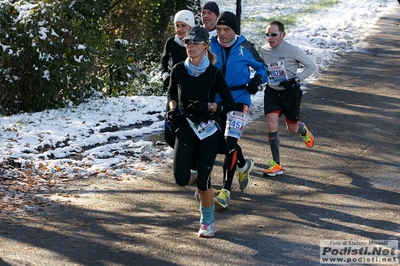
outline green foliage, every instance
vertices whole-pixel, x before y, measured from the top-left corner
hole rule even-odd
[[[4,114],[23,112],[41,111],[50,108],[57,108],[72,104],[77,104],[100,92],[114,96],[123,94],[144,95],[155,95],[163,93],[161,83],[157,76],[160,56],[166,39],[174,35],[172,20],[175,13],[181,9],[198,9],[200,0],[184,0],[180,1],[166,0],[73,0],[22,0],[17,2],[6,0],[0,2],[0,90],[0,112]]]
[[[305,12],[310,13],[311,13],[327,8],[331,6],[339,3],[339,0],[321,0],[316,3],[310,5]]]
[[[39,111],[49,108],[57,108],[65,105],[70,101],[76,104],[82,101],[96,90],[103,86],[97,77],[96,55],[102,52],[105,48],[106,35],[97,29],[98,23],[104,15],[104,6],[109,1],[95,1],[97,5],[89,4],[94,1],[77,1],[72,4],[66,2],[46,3],[39,3],[32,5],[22,5],[26,3],[19,2],[20,8],[8,2],[3,2],[0,9],[1,25],[0,39],[3,47],[0,51],[0,84],[4,92],[0,99],[0,103],[4,112],[13,113],[24,111]]]
[[[174,35],[173,18],[176,12],[182,9],[194,10],[193,7],[200,7],[200,0],[194,0],[175,1],[171,0],[149,0],[137,1],[129,0],[116,3],[106,19],[107,31],[110,40],[118,39],[123,40],[124,44],[122,50],[116,51],[110,50],[110,53],[114,53],[113,62],[104,62],[109,65],[112,72],[116,77],[111,77],[109,92],[110,95],[128,94],[137,95],[158,95],[163,94],[161,80],[152,78],[158,76],[160,59],[165,41],[170,37]],[[124,74],[129,72],[128,77]]]

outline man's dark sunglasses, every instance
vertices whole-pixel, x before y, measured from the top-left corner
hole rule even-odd
[[[276,33],[266,33],[264,34],[268,37],[273,36],[271,37],[275,37],[281,33],[282,32],[278,32]]]

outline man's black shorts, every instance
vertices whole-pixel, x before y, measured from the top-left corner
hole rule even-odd
[[[295,122],[299,121],[300,113],[300,108],[302,96],[302,91],[300,87],[296,87],[292,90],[283,90],[279,91],[272,88],[267,85],[264,94],[264,113],[266,114],[277,111],[281,111],[281,114],[284,114],[286,118],[290,120]]]

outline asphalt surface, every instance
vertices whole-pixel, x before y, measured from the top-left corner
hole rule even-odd
[[[104,179],[78,180],[67,185],[61,190],[45,197],[55,199],[52,204],[43,205],[38,211],[7,217],[0,216],[0,265],[239,265],[319,265],[320,240],[329,239],[363,240],[367,239],[400,240],[400,94],[399,90],[400,48],[400,6],[393,11],[380,19],[365,42],[362,50],[346,54],[311,84],[303,98],[301,120],[305,122],[316,138],[314,149],[307,148],[299,136],[287,132],[282,118],[280,127],[282,162],[285,172],[281,177],[263,177],[262,172],[270,158],[265,119],[261,117],[248,125],[240,142],[246,156],[254,159],[255,163],[249,188],[243,193],[235,181],[228,210],[216,210],[217,234],[213,239],[199,239],[196,235],[200,209],[193,198],[193,188],[181,188],[174,183],[169,165],[161,166],[159,172],[149,175],[143,168],[143,174],[119,181]],[[221,187],[221,158],[219,155],[213,175],[215,190]],[[153,136],[155,142],[161,136]]]

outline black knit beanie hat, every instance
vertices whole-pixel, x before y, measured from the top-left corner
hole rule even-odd
[[[218,5],[214,2],[213,1],[209,1],[205,3],[204,4],[201,8],[201,11],[205,10],[209,10],[213,12],[216,16],[219,16],[220,14]]]
[[[236,15],[231,12],[227,11],[224,11],[218,16],[217,21],[217,25],[224,25],[229,26],[237,35],[238,33],[238,24]]]

